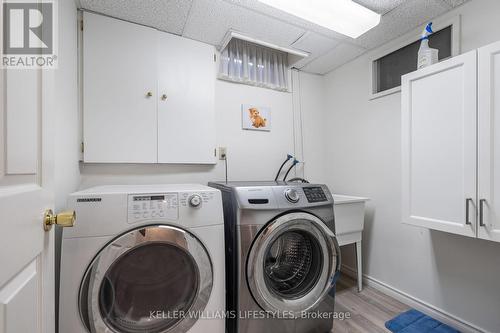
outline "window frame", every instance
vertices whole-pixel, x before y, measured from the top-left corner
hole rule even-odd
[[[377,85],[377,70],[376,61],[383,57],[409,45],[420,39],[421,34],[427,23],[420,26],[409,33],[398,39],[394,42],[388,44],[370,57],[369,66],[369,71],[370,79],[368,95],[369,95],[369,100],[372,100],[397,93],[401,91],[401,86],[396,87],[379,92],[375,92],[375,88]],[[451,57],[455,57],[461,53],[461,40],[460,36],[461,30],[461,16],[457,15],[449,18],[434,20],[433,23],[433,30],[438,31],[450,26],[451,26]],[[450,58],[445,58],[440,61],[444,60]]]
[[[223,81],[236,84],[241,84],[249,86],[272,90],[275,91],[287,93],[291,93],[293,89],[292,78],[292,70],[297,62],[310,56],[311,53],[300,50],[278,46],[278,45],[260,40],[241,33],[231,28],[226,34],[221,43],[217,48],[216,57],[217,79]],[[233,38],[252,43],[258,46],[286,53],[288,58],[287,71],[287,89],[276,89],[249,82],[242,82],[237,80],[233,80],[220,75],[219,71],[221,55],[222,52]]]

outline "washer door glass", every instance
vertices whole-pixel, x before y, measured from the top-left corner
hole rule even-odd
[[[265,280],[270,289],[283,298],[297,298],[309,292],[317,280],[321,272],[323,264],[323,255],[317,240],[310,234],[306,232],[298,230],[285,232],[277,237],[269,246],[265,254],[264,265],[264,270]]]
[[[180,316],[181,312],[202,311],[208,302],[212,286],[212,267],[207,251],[199,241],[188,232],[174,227],[164,226],[150,226],[129,232],[117,238],[101,251],[88,269],[83,282],[80,295],[80,311],[83,320],[89,331],[130,333],[147,332],[156,333],[173,332],[186,332],[197,320],[190,316]]]
[[[261,308],[267,311],[278,312],[288,311],[296,314],[310,310],[320,303],[330,290],[340,263],[339,257],[340,253],[335,236],[323,221],[311,214],[300,212],[294,212],[279,217],[263,228],[255,240],[249,253],[247,264],[247,281],[252,295]]]

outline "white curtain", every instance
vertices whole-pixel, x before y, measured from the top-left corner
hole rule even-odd
[[[288,91],[288,74],[287,53],[254,44],[249,42],[233,38],[221,53],[219,74],[219,78],[227,80],[259,86],[284,91]]]

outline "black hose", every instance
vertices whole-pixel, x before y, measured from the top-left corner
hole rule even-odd
[[[299,163],[299,161],[295,159],[294,160],[292,164],[288,170],[287,171],[283,179],[283,181],[286,181],[286,179],[288,175],[295,165]]]
[[[285,160],[282,164],[277,173],[274,181],[277,181],[280,173],[281,173],[282,170],[285,165],[289,160],[293,158],[294,157],[289,154],[287,154],[287,158]]]

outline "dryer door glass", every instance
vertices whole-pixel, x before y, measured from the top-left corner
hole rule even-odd
[[[191,255],[182,249],[172,245],[163,243],[154,243],[137,247],[118,258],[108,270],[102,282],[99,294],[99,306],[101,314],[107,324],[120,332],[161,332],[175,325],[179,318],[173,315],[174,311],[188,311],[192,305],[199,287],[198,275],[196,265]],[[151,312],[160,314],[152,316]]]
[[[325,223],[314,215],[302,212],[294,212],[283,215],[272,221],[262,229],[256,238],[250,250],[247,263],[247,281],[252,295],[261,308],[267,311],[276,312],[292,312],[299,316],[302,311],[311,310],[323,300],[333,286],[340,264],[339,257],[340,253],[335,236]]]
[[[85,274],[80,293],[80,311],[82,319],[89,331],[131,333],[148,332],[152,333],[179,332],[187,332],[196,321],[195,316],[190,316],[189,312],[203,311],[209,299],[212,287],[213,277],[212,266],[208,253],[199,240],[187,231],[173,227],[160,225],[136,229],[117,238],[109,244],[98,254]]]

